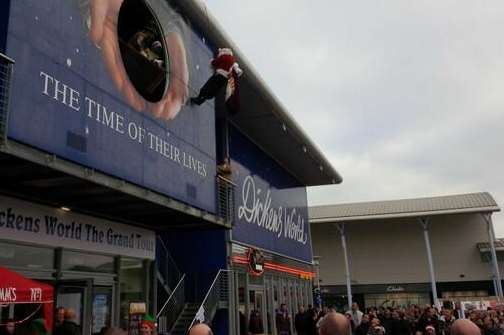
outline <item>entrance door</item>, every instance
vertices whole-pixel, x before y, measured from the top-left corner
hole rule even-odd
[[[267,319],[269,316],[266,310],[266,304],[264,292],[264,287],[258,288],[254,287],[250,289],[250,307],[251,312],[258,312],[263,325],[263,328],[266,333],[267,325]]]
[[[264,290],[260,291],[256,291],[256,309],[259,310],[262,316],[263,324],[263,328],[267,334],[268,331],[268,327],[267,325],[269,316],[267,312],[267,307],[266,309],[267,303],[265,297]]]
[[[80,326],[83,335],[90,335],[90,322],[91,318],[90,309],[90,303],[92,296],[92,280],[81,280],[79,281],[59,281],[56,290],[56,299],[57,307],[62,307],[66,310],[71,308],[75,311],[76,317],[74,321]]]

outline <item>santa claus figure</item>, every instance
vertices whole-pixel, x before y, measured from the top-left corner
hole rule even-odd
[[[220,48],[218,50],[217,57],[211,61],[211,65],[214,69],[214,73],[204,85],[201,89],[198,96],[190,99],[192,104],[200,105],[207,100],[213,99],[223,87],[227,86],[226,93],[226,103],[234,113],[238,110],[238,104],[239,100],[238,79],[243,73],[235,59],[232,50],[228,48]]]

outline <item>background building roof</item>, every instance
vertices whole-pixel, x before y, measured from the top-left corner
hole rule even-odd
[[[479,242],[478,244],[477,242],[477,247],[481,253],[488,252],[490,252],[490,243],[488,242]],[[494,246],[495,244],[496,251],[504,251],[504,239],[495,239]]]
[[[328,222],[347,221],[409,217],[429,216],[433,215],[501,211],[496,202],[490,194],[486,192],[476,193],[446,196],[422,198],[357,203],[341,204],[311,207],[309,209],[309,214],[310,222]]]

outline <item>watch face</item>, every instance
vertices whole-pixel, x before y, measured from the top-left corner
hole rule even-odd
[[[166,40],[160,22],[155,13],[145,0],[124,0],[119,10],[117,31],[118,35],[118,40],[122,61],[127,74],[131,82],[140,95],[146,100],[153,103],[158,102],[162,99],[169,84],[169,79],[167,75],[169,66],[169,56],[167,50]]]

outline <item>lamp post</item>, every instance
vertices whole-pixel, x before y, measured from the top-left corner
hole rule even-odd
[[[320,278],[320,260],[321,256],[313,256],[313,263],[316,268],[316,279],[317,299],[317,303],[320,308],[322,307],[322,300],[320,284],[321,279]]]

